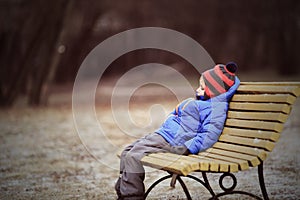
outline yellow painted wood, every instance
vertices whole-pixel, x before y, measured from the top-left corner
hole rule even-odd
[[[230,172],[229,163],[223,162],[216,162],[216,160],[210,159],[210,158],[198,155],[197,156],[198,158],[202,160],[208,161],[210,164],[210,171],[223,172]]]
[[[219,172],[220,163],[215,162],[210,159],[206,158],[207,157],[203,157],[196,155],[189,155],[189,157],[192,157],[199,160],[199,163],[205,162],[203,163],[208,163],[209,165],[208,171],[213,172]]]
[[[266,140],[256,139],[257,138],[253,139],[240,137],[227,135],[221,135],[219,139],[219,141],[231,143],[235,144],[248,146],[251,147],[262,148],[269,151],[272,151],[275,145],[274,143]]]
[[[212,172],[219,172],[219,168],[220,164],[215,162],[209,162],[209,170]]]
[[[221,160],[220,157],[216,156],[212,154],[210,154],[206,152],[201,152],[197,155],[193,155],[198,157],[200,157],[199,158],[208,160],[214,164],[219,164],[217,166],[219,165],[219,172],[221,168],[221,165],[228,165],[229,167],[229,172],[231,172],[238,171],[240,168],[239,164],[242,164],[237,162],[245,162],[246,164],[246,161],[236,160],[225,160],[223,156]],[[243,168],[245,169],[248,167],[245,165],[243,165]],[[212,169],[211,171],[213,171]]]
[[[257,102],[276,103],[283,103],[292,104],[295,102],[296,98],[295,96],[288,94],[235,94],[232,99],[231,101],[236,102]]]
[[[227,116],[228,118],[243,119],[258,120],[273,121],[277,121],[283,123],[287,121],[288,115],[282,113],[270,112],[250,112],[246,111],[242,112],[238,111],[228,111],[228,115]]]
[[[213,148],[219,148],[217,149],[227,150],[235,152],[243,153],[249,155],[257,156],[260,160],[264,161],[267,158],[268,152],[267,152],[264,150],[256,148],[251,147],[241,146],[237,144],[231,144],[220,142],[218,142],[213,145]]]
[[[208,163],[210,162],[202,161],[200,162],[199,163],[199,171],[209,171],[210,164]]]
[[[238,164],[234,163],[231,163],[229,164],[230,170],[229,172],[237,172],[238,170]]]
[[[192,157],[199,160],[199,163],[202,164],[202,162],[207,163],[207,161],[210,165],[210,167],[208,171],[213,172],[237,172],[238,170],[238,165],[235,163],[218,160],[199,155],[189,155],[189,157]]]
[[[166,160],[163,160],[159,158],[153,157],[151,156],[152,154],[142,158],[141,163],[142,161],[143,165],[153,167],[153,168],[160,169],[172,172],[178,174],[184,175],[185,176],[189,174],[192,170],[189,166],[184,164]]]
[[[276,132],[272,131],[255,130],[251,129],[242,129],[236,128],[224,127],[222,134],[226,135],[230,135],[243,137],[248,138],[254,138],[265,139],[270,140],[276,142],[280,138],[280,134]]]
[[[220,162],[220,166],[219,171],[222,172],[229,172],[230,171],[229,166],[230,165],[223,163],[225,164],[221,163]]]
[[[209,161],[205,160],[206,159],[201,159],[197,157],[193,157],[195,156],[192,154],[191,154],[187,156],[183,156],[182,159],[193,162],[197,162],[198,164],[199,171],[209,171],[210,164]]]
[[[200,152],[198,155],[209,158],[211,158],[222,161],[230,162],[235,163],[239,165],[239,169],[242,170],[244,170],[249,169],[249,165],[247,161],[245,160],[229,157],[223,155],[219,155],[211,153],[205,152]]]
[[[248,103],[230,102],[229,105],[229,109],[232,110],[241,110],[256,111],[275,112],[281,112],[289,114],[291,110],[291,108],[288,104],[284,104],[266,103]]]
[[[258,158],[257,156],[253,156],[245,154],[235,152],[231,151],[223,150],[215,148],[211,148],[206,151],[213,154],[216,154],[239,159],[246,160],[248,161],[250,166],[253,167],[257,166],[261,163]]]
[[[251,120],[247,120],[231,119],[227,119],[225,123],[225,126],[228,127],[238,127],[254,129],[269,130],[273,131],[280,132],[282,131],[284,126],[283,125],[282,123],[274,122],[259,121]]]
[[[191,169],[193,171],[199,170],[199,163],[197,161],[193,160],[187,156],[179,155],[171,153],[154,153],[156,154],[151,154],[150,157],[154,157],[158,158],[162,160],[167,160],[171,162],[174,162],[179,163],[183,165],[188,165]]]
[[[205,160],[202,160],[198,158],[193,157],[192,154],[188,156],[184,156],[184,158],[182,159],[184,159],[190,162],[190,161],[195,162],[199,163],[198,164],[198,170],[201,171],[209,171],[209,167],[210,167],[209,161]]]
[[[240,85],[237,91],[238,92],[242,92],[261,93],[274,93],[278,94],[281,93],[285,94],[286,93],[291,94],[295,96],[299,96],[300,94],[300,88],[297,86],[281,85],[283,86],[277,85]]]

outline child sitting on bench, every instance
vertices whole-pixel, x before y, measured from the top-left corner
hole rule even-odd
[[[239,80],[235,75],[238,66],[235,63],[231,62],[225,65],[220,64],[209,70],[202,73],[199,82],[199,87],[196,91],[196,98],[192,98],[185,100],[178,105],[165,121],[160,128],[153,133],[149,134],[126,147],[121,154],[120,163],[120,176],[116,183],[115,188],[119,199],[124,199],[139,200],[144,199],[144,194],[145,190],[143,182],[145,177],[145,172],[141,160],[144,156],[151,153],[166,152],[176,153],[181,155],[196,154],[209,148],[217,141],[222,131],[227,115],[228,103],[240,84]]]

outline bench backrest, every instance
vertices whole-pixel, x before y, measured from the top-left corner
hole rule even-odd
[[[228,115],[223,132],[220,137],[218,142],[214,145],[212,149],[215,153],[226,150],[233,152],[244,153],[245,155],[258,156],[261,161],[266,159],[268,152],[272,151],[276,142],[278,141],[280,134],[291,111],[291,107],[292,105],[300,94],[300,82],[281,82],[277,83],[269,82],[242,82],[237,92],[233,97],[229,107]]]

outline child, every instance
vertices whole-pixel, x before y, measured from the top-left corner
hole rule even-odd
[[[228,106],[229,101],[239,86],[240,80],[234,75],[237,68],[235,63],[231,62],[225,65],[216,65],[213,69],[205,71],[201,76],[199,82],[200,86],[196,91],[196,99],[192,98],[186,100],[179,104],[169,116],[158,130],[138,140],[125,148],[121,155],[120,168],[120,176],[115,186],[116,191],[118,195],[118,199],[126,199],[137,200],[144,199],[144,194],[145,190],[143,182],[145,177],[144,169],[141,163],[141,159],[147,154],[161,152],[169,152],[183,155],[196,154],[209,148],[217,141],[222,131],[227,114]]]

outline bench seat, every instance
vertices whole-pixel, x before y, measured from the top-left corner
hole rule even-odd
[[[274,149],[276,142],[280,139],[280,134],[284,128],[284,124],[287,120],[292,108],[293,103],[300,94],[300,82],[242,82],[232,99],[229,105],[229,110],[223,131],[219,138],[218,142],[209,149],[196,155],[183,156],[170,153],[158,153],[145,156],[142,160],[143,165],[167,171],[167,172],[181,176],[186,176],[193,172],[210,172],[231,173],[246,170],[253,167],[262,166],[268,155]],[[268,198],[263,180],[262,167],[259,167],[259,173],[260,183],[264,199]],[[209,183],[205,183],[213,196],[218,197],[210,189]],[[232,189],[223,193],[233,193]]]

